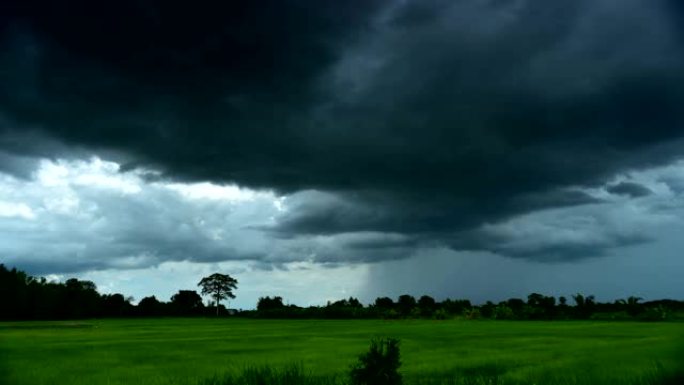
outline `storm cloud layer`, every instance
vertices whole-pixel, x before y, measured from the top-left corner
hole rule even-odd
[[[602,255],[607,249],[650,241],[650,236],[636,229],[660,216],[656,203],[675,188],[658,192],[633,180],[633,175],[677,163],[684,153],[684,12],[677,0],[513,0],[277,1],[187,5],[171,1],[121,1],[107,5],[77,0],[60,2],[10,1],[3,3],[0,32],[0,170],[28,184],[38,167],[38,157],[77,159],[92,153],[121,165],[117,172],[139,175],[141,183],[196,183],[233,184],[288,200],[288,209],[245,227],[270,251],[211,242],[195,254],[210,260],[251,259],[272,262],[275,255],[333,263],[404,258],[419,248],[446,247],[456,250],[482,250],[539,261],[566,261]],[[150,258],[188,260],[196,234],[188,234]],[[144,240],[137,236],[123,255],[133,255],[169,240],[164,237]],[[613,208],[632,205],[645,209],[642,218]],[[163,206],[169,195],[157,191],[145,199]],[[160,212],[152,210],[143,217],[152,219]]]

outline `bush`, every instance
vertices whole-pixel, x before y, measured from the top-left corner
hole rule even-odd
[[[401,314],[397,311],[393,309],[391,309],[383,313],[383,318],[386,319],[399,319],[401,316]]]
[[[399,343],[397,339],[388,338],[388,339],[373,340],[367,353],[359,356],[359,362],[351,368],[350,376],[352,385],[402,385],[402,377],[398,370],[401,364],[400,360]]]
[[[470,309],[467,309],[464,313],[465,318],[471,320],[473,320],[480,319],[482,316],[479,310],[480,309],[474,308]]]
[[[655,307],[649,308],[645,311],[637,316],[637,319],[641,321],[661,321],[668,320],[671,315],[669,310],[665,306],[659,305]]]
[[[515,315],[513,311],[509,306],[500,304],[494,308],[493,314],[492,318],[499,320],[510,320],[515,319]]]
[[[433,314],[433,318],[439,320],[445,320],[449,318],[450,318],[450,314],[444,309],[439,309]]]

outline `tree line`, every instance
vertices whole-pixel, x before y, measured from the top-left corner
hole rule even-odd
[[[143,298],[135,305],[132,298],[119,293],[111,294],[100,294],[93,282],[71,278],[62,283],[48,281],[44,278],[36,278],[14,268],[10,270],[0,263],[0,320],[80,319],[85,318],[118,317],[207,316],[233,314],[237,316],[258,318],[329,319],[379,318],[386,319],[418,318],[431,319],[465,318],[470,319],[521,320],[619,319],[655,321],[673,319],[684,312],[684,301],[662,300],[644,302],[641,298],[635,297],[602,303],[590,295],[575,294],[569,298],[548,296],[536,293],[529,294],[526,299],[514,298],[496,303],[490,301],[476,306],[466,299],[447,299],[440,301],[426,295],[416,298],[407,294],[399,296],[396,300],[388,297],[380,297],[367,306],[354,297],[329,302],[324,306],[301,307],[294,305],[286,305],[281,296],[267,296],[259,299],[255,310],[232,312],[219,302],[224,299],[234,298],[233,290],[237,288],[237,280],[229,276],[216,273],[202,279],[198,285],[202,288],[202,294],[209,296],[214,300],[205,305],[200,294],[193,290],[180,290],[166,302],[151,296]]]
[[[134,299],[119,293],[111,294],[100,294],[93,282],[71,278],[62,283],[48,281],[44,278],[35,278],[15,268],[10,270],[0,263],[0,320],[34,320],[124,317],[196,316],[227,314],[226,307],[220,304],[220,300],[234,297],[232,290],[237,286],[237,279],[223,280],[224,275],[216,274],[204,278],[198,285],[202,287],[202,293],[210,296],[215,300],[206,307],[201,297],[195,290],[180,290],[166,302],[158,300],[154,295],[141,299],[137,305],[132,304]]]
[[[517,320],[588,320],[639,320],[648,321],[671,320],[684,316],[684,301],[662,300],[643,302],[641,298],[634,297],[603,303],[596,301],[594,296],[578,294],[571,296],[572,303],[565,297],[556,297],[533,293],[525,299],[513,298],[496,303],[490,301],[476,306],[466,299],[446,299],[440,302],[427,295],[416,298],[407,294],[399,296],[396,301],[388,297],[380,297],[366,307],[353,297],[347,299],[328,303],[324,306],[301,307],[294,305],[285,305],[281,297],[260,297],[255,311],[242,312],[242,315],[264,318],[367,318],[400,319],[412,318],[437,319],[461,318],[470,319]]]

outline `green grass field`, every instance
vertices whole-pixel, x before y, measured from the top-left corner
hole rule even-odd
[[[227,373],[239,373],[248,367],[268,366],[275,368],[296,364],[317,376],[343,381],[350,366],[367,348],[372,337],[393,337],[401,340],[402,371],[406,383],[487,383],[637,384],[659,383],[663,374],[681,370],[684,363],[684,323],[454,321],[405,320],[397,321],[365,320],[336,321],[325,320],[165,319],[147,320],[100,320],[77,322],[34,322],[0,323],[0,381],[11,385],[190,384]]]

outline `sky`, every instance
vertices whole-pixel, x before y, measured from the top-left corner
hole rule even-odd
[[[0,263],[57,281],[72,277],[94,281],[102,293],[121,292],[138,300],[152,294],[165,301],[179,289],[196,290],[200,278],[218,271],[240,281],[231,307],[253,309],[259,296],[281,295],[286,302],[306,306],[353,296],[367,303],[380,296],[419,295],[496,301],[540,291],[548,295],[594,294],[600,301],[628,297],[683,299],[684,245],[684,3],[678,0],[405,0],[180,2],[155,0],[122,0],[118,2],[9,0],[0,5]]]

